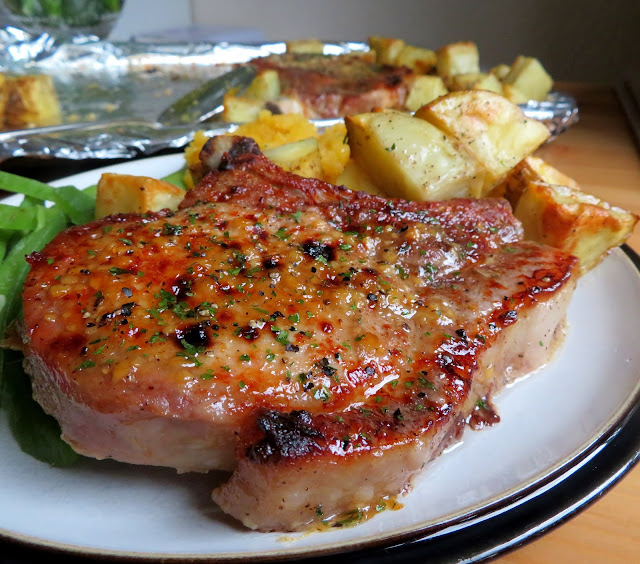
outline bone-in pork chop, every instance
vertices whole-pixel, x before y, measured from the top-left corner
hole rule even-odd
[[[409,88],[416,74],[408,68],[377,64],[362,56],[352,55],[333,55],[286,53],[252,59],[250,63],[260,71],[275,70],[278,74],[283,95],[300,104],[303,113],[309,118],[332,118],[368,112],[378,108],[403,109]]]
[[[215,502],[249,527],[265,530],[297,530],[337,515],[362,515],[408,488],[413,477],[457,435],[470,417],[478,424],[495,417],[487,397],[511,379],[546,363],[564,323],[566,306],[575,284],[576,259],[551,248],[521,241],[521,229],[504,200],[495,199],[416,203],[375,197],[286,173],[267,160],[250,139],[218,136],[201,153],[212,170],[186,198],[178,211],[114,216],[62,232],[43,251],[28,257],[32,267],[24,291],[26,369],[31,374],[35,398],[60,422],[65,440],[88,456],[201,471],[217,468],[233,471],[230,480],[214,491]]]

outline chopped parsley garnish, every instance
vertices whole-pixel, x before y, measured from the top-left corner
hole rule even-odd
[[[278,239],[283,240],[287,239],[290,235],[286,233],[286,228],[284,227],[280,227],[276,233],[274,234]]]
[[[117,267],[112,267],[108,270],[110,274],[115,275],[129,274],[132,272],[129,270]]]
[[[163,226],[162,230],[162,234],[166,236],[177,235],[181,235],[182,233],[182,226],[169,223],[164,223]]]
[[[276,341],[282,345],[285,346],[289,343],[288,339],[289,335],[289,331],[277,328],[277,327],[272,326],[271,329],[276,335]]]

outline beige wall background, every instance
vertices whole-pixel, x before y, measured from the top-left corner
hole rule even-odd
[[[200,25],[233,26],[245,25],[262,28],[269,40],[312,37],[330,40],[363,40],[374,34],[400,37],[420,46],[435,48],[448,42],[466,39],[475,41],[479,46],[482,65],[489,67],[501,62],[511,63],[517,54],[536,55],[556,79],[614,82],[625,77],[640,76],[640,0],[376,0],[235,0],[230,2],[218,0],[191,0],[192,20]]]
[[[458,40],[474,40],[479,46],[482,65],[488,68],[502,62],[511,63],[518,54],[532,55],[539,58],[555,79],[616,83],[626,78],[640,80],[640,0],[267,0],[126,0],[123,14],[111,37],[118,40],[149,36],[162,36],[166,31],[168,37],[197,40],[210,37],[216,40],[254,37],[258,39],[276,40],[313,37],[329,40],[365,40],[370,35],[396,36],[417,45],[433,48]]]

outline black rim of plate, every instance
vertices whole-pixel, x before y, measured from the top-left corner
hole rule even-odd
[[[590,506],[620,480],[640,460],[640,403],[636,402],[616,425],[590,447],[546,480],[536,484],[522,495],[499,504],[485,512],[440,531],[418,532],[402,539],[388,539],[378,546],[307,557],[288,557],[287,561],[302,561],[310,564],[330,559],[334,562],[390,564],[412,562],[427,562],[434,564],[456,562],[483,562],[518,548],[560,525]],[[0,564],[50,561],[53,552],[64,553],[66,562],[78,564],[101,561],[108,559],[142,562],[147,558],[129,558],[115,555],[103,554],[90,557],[83,556],[81,546],[76,552],[42,547],[9,539],[0,540]],[[621,248],[640,272],[640,256],[626,245]],[[193,559],[179,557],[171,561],[189,562]]]

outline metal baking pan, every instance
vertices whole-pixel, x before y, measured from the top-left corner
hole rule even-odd
[[[246,62],[255,57],[284,52],[287,46],[282,42],[255,45],[222,43],[184,43],[92,42],[57,45],[45,35],[31,41],[0,30],[0,41],[6,48],[0,56],[0,72],[21,74],[28,73],[45,73],[53,76],[65,123],[95,121],[97,126],[87,129],[20,137],[0,134],[0,161],[12,157],[52,157],[75,160],[88,159],[113,159],[149,155],[163,149],[183,147],[191,140],[196,129],[202,129],[211,134],[225,132],[234,127],[215,119],[203,124],[190,124],[171,127],[159,127],[153,122],[161,110],[204,81],[228,71],[233,64]],[[576,121],[578,112],[575,101],[570,97],[555,92],[544,102],[531,101],[521,107],[528,116],[545,121],[555,136]],[[369,49],[363,42],[326,43],[325,53],[334,54]],[[109,126],[97,125],[106,121],[111,122]]]

